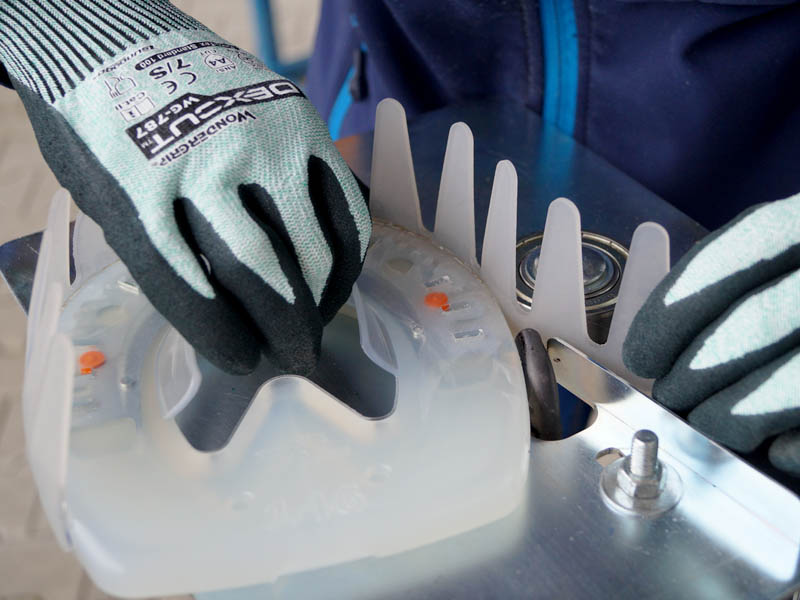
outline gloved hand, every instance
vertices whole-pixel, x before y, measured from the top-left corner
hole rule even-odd
[[[652,293],[635,318],[623,347],[623,359],[634,374],[655,379],[653,398],[672,410],[689,411],[688,420],[709,436],[739,452],[751,452],[770,436],[780,435],[770,446],[769,457],[774,466],[800,477],[800,430],[793,429],[800,426],[800,194],[787,199],[753,207],[724,227],[708,236],[681,259]]]
[[[164,0],[7,0],[0,4],[0,58],[24,103],[46,160],[81,209],[100,225],[110,246],[116,251],[153,305],[209,360],[231,373],[247,373],[255,367],[263,350],[283,371],[307,373],[316,365],[323,328],[347,298],[362,266],[372,227],[359,185],[332,143],[324,123],[298,87],[268,69],[253,56],[229,44]]]

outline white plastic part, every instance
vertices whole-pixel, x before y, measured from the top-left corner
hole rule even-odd
[[[82,395],[80,417],[74,416],[67,497],[72,518],[75,551],[95,582],[110,593],[128,596],[163,595],[238,587],[272,580],[280,575],[372,556],[391,555],[475,528],[509,514],[523,501],[530,442],[525,388],[513,338],[490,290],[461,262],[426,239],[395,227],[377,224],[354,299],[363,350],[397,378],[393,409],[379,418],[367,418],[303,377],[279,376],[263,383],[225,448],[207,454],[191,447],[173,419],[166,419],[158,393],[161,336],[172,335],[142,295],[132,295],[114,284],[127,273],[119,262],[100,272],[71,296],[60,319],[64,330],[84,336],[82,320],[113,303],[124,307],[125,320],[96,333],[96,346],[107,349],[108,362],[89,380],[76,382],[76,392],[89,385],[88,399]],[[449,294],[451,311],[426,305],[425,298],[432,290]]]
[[[440,243],[473,268],[477,268],[474,217],[474,157],[472,132],[464,122],[452,124],[450,129],[444,161],[437,204],[434,236]]]
[[[200,387],[202,380],[202,376],[198,367],[194,349],[175,329],[171,330],[164,336],[158,349],[155,364],[155,386],[157,395],[161,408],[162,418],[171,419],[178,415],[190,402]]]
[[[536,275],[536,286],[533,294],[531,312],[520,324],[524,326],[525,321],[535,320],[535,328],[545,340],[557,336],[564,340],[588,339],[584,300],[580,215],[574,204],[565,198],[558,198],[549,205]],[[572,267],[578,265],[578,270]]]
[[[496,169],[483,244],[480,275],[493,291],[514,334],[525,328],[537,329],[545,342],[554,336],[562,339],[643,391],[649,393],[652,382],[635,376],[625,367],[622,358],[622,344],[633,317],[654,287],[669,270],[669,244],[667,232],[655,223],[642,223],[635,232],[607,342],[599,345],[590,338],[587,331],[584,298],[580,213],[574,204],[566,198],[557,198],[549,207],[531,310],[521,308],[516,295],[516,241],[517,183],[514,168],[508,161],[500,161]],[[415,231],[419,208],[407,206],[408,198],[417,198],[405,114],[395,100],[384,100],[378,105],[372,171],[374,195],[375,175],[379,175],[379,206],[377,215]],[[443,170],[434,236],[436,242],[452,250],[468,265],[475,265],[472,176],[473,170],[473,139],[468,127],[461,122],[451,128]],[[393,193],[386,172],[390,165],[399,167],[391,184],[404,193]]]
[[[363,297],[358,284],[353,287],[352,297],[358,318],[360,343],[364,352],[373,362],[386,371],[393,374],[397,374],[397,363],[385,328],[373,309],[368,304]]]
[[[43,305],[48,295],[48,287],[55,284],[61,286],[62,292],[69,287],[69,206],[70,198],[68,193],[62,189],[57,192],[54,196],[48,216],[47,226],[43,235],[39,251],[39,258],[34,276],[32,295],[29,305],[29,326],[27,330],[26,349],[26,365],[29,363],[34,346],[32,336],[39,332],[38,322],[42,315]]]
[[[373,143],[372,168],[370,182],[370,208],[374,217],[399,225],[414,233],[421,233],[425,231],[422,222],[406,120],[405,112],[401,104],[395,100],[386,98],[377,105],[375,121],[375,131]]]
[[[515,235],[517,224],[516,200],[517,196],[517,176],[516,171],[510,161],[505,160],[499,162],[496,167],[487,219],[482,256],[480,275],[496,296],[513,330],[518,328],[515,323],[523,315],[523,310],[516,301],[516,277],[514,268],[509,269],[508,265],[516,265]]]
[[[79,212],[75,221],[72,246],[75,269],[75,279],[72,287],[77,288],[85,281],[104,268],[115,262],[119,259],[106,242],[101,228],[86,214]]]
[[[95,582],[109,592],[126,596],[163,595],[238,587],[272,580],[280,575],[367,557],[397,553],[475,528],[509,514],[523,501],[530,442],[524,381],[510,330],[491,292],[470,268],[426,237],[377,222],[363,271],[353,294],[356,318],[341,317],[357,326],[363,351],[397,382],[385,415],[366,417],[306,379],[287,375],[264,381],[225,447],[215,452],[200,452],[190,445],[173,418],[193,395],[204,392],[193,351],[148,303],[119,261],[108,264],[107,248],[92,221],[81,221],[75,244],[82,275],[67,297],[68,196],[57,195],[44,239],[33,292],[24,396],[26,443],[45,512],[62,547],[72,548]],[[90,374],[78,374],[74,343],[103,351],[107,361]],[[428,306],[424,298],[433,291],[448,293],[451,310]],[[342,376],[359,377],[359,370]]]
[[[68,194],[62,190],[54,197],[40,248],[29,311],[25,371],[23,387],[23,417],[27,456],[38,490],[44,512],[58,542],[63,549],[70,549],[69,521],[65,500],[65,491],[67,476],[67,454],[73,377],[76,366],[73,346],[67,337],[57,332],[57,325],[64,293],[69,284],[69,216],[70,202]]]

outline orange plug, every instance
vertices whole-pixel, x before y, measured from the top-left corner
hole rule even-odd
[[[105,355],[101,352],[97,350],[91,350],[83,353],[79,358],[80,374],[91,374],[94,369],[100,367],[105,363],[106,359]]]
[[[440,292],[431,292],[426,295],[424,299],[425,305],[434,308],[439,308],[444,311],[449,310],[449,300],[447,294]]]

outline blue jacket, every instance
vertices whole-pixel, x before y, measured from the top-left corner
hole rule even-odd
[[[800,3],[735,0],[724,2],[583,0],[330,0],[325,2],[307,83],[310,96],[338,137],[371,129],[376,102],[389,95],[401,101],[410,116],[461,100],[493,96],[523,103],[709,228],[717,227],[751,204],[785,197],[800,191]]]

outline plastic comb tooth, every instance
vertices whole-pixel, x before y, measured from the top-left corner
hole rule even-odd
[[[394,99],[384,99],[379,103],[376,111],[375,128],[373,143],[372,168],[370,183],[370,208],[374,216],[403,227],[415,233],[424,233],[411,152],[405,112],[402,106]]]

